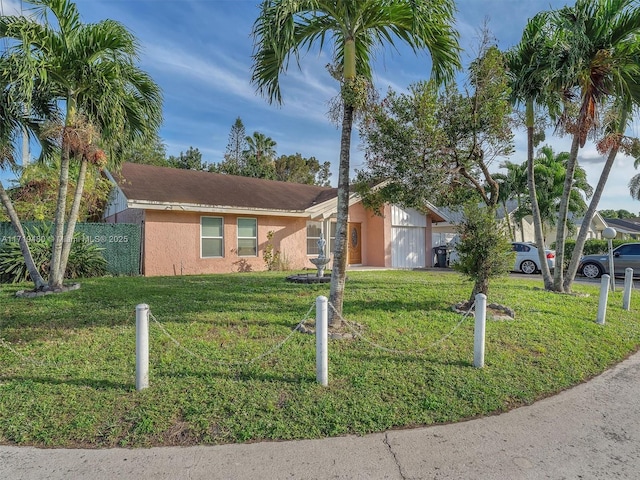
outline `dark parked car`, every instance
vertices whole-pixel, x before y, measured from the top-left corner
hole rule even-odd
[[[614,276],[624,276],[626,268],[633,268],[635,276],[640,275],[640,243],[631,243],[618,246],[613,250],[614,262]],[[578,272],[589,278],[597,278],[604,274],[609,274],[609,256],[606,252],[605,254],[589,255],[583,256],[578,267]]]

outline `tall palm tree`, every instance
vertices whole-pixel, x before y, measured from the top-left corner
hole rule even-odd
[[[265,134],[258,132],[254,132],[252,136],[247,136],[245,139],[248,147],[245,154],[252,155],[260,159],[264,158],[272,160],[276,157],[276,142],[271,137],[267,137]]]
[[[243,152],[244,164],[241,175],[246,176],[260,178],[275,179],[275,173],[276,143],[273,139],[260,132],[255,132],[250,136],[246,136],[245,140],[248,148]]]
[[[4,75],[0,75],[1,80],[0,87],[0,170],[16,167],[16,157],[17,145],[25,136],[29,139],[38,138],[42,146],[42,158],[49,156],[56,145],[45,134],[45,118],[55,119],[56,111],[56,106],[40,96],[38,92],[31,96],[30,108],[26,109],[23,102],[19,100],[4,79]],[[0,180],[0,201],[4,207],[12,225],[17,235],[20,248],[24,257],[27,270],[36,288],[41,289],[45,287],[46,283],[33,259],[22,224],[11,199]],[[4,71],[0,62],[0,72]]]
[[[454,2],[450,0],[434,0],[427,2],[408,0],[263,0],[259,16],[254,25],[253,32],[255,47],[252,81],[257,85],[259,91],[267,96],[270,102],[282,103],[279,80],[281,74],[286,71],[290,58],[298,60],[300,51],[314,47],[323,48],[328,38],[333,44],[333,63],[341,81],[342,109],[342,123],[338,183],[337,226],[331,284],[330,301],[338,315],[331,315],[331,326],[340,327],[346,268],[350,156],[351,135],[355,110],[362,101],[362,79],[371,82],[371,58],[377,46],[392,45],[396,39],[408,44],[415,52],[424,48],[429,50],[432,61],[432,73],[437,81],[449,80],[460,65],[457,34],[452,26],[454,22]]]
[[[504,161],[499,167],[506,169],[506,173],[499,173],[492,176],[500,185],[498,197],[498,201],[502,204],[504,210],[508,228],[512,240],[516,242],[516,236],[515,232],[512,228],[508,207],[508,202],[512,200],[516,200],[518,209],[522,207],[522,200],[527,191],[526,164],[519,164],[509,161]],[[522,237],[521,240],[524,241],[523,235],[522,222],[520,218],[520,229]]]
[[[569,152],[561,152],[556,154],[550,146],[544,146],[540,150],[534,162],[534,173],[536,185],[540,187],[537,191],[537,200],[543,225],[561,227],[557,222],[557,212],[562,197],[569,156]],[[584,213],[587,207],[583,197],[590,198],[594,189],[588,184],[586,172],[582,167],[576,165],[572,190],[569,201],[569,211],[576,216]]]
[[[150,77],[136,66],[137,43],[133,35],[121,24],[112,20],[106,20],[93,24],[82,24],[76,5],[69,0],[26,0],[34,6],[34,16],[5,16],[0,18],[0,37],[10,39],[10,48],[3,53],[3,68],[8,82],[23,95],[27,106],[35,88],[48,93],[50,99],[58,104],[63,111],[62,125],[57,134],[60,147],[60,166],[58,200],[54,222],[54,236],[48,288],[56,289],[62,286],[83,190],[86,173],[89,164],[104,166],[108,160],[104,148],[111,154],[126,147],[127,143],[156,130],[160,126],[162,100],[159,88]],[[72,161],[79,164],[76,187],[68,217],[66,201],[69,182],[69,166]],[[111,160],[118,159],[119,155],[110,155]]]
[[[507,61],[513,104],[524,104],[525,108],[524,122],[527,132],[527,157],[526,168],[527,184],[533,221],[535,241],[539,255],[539,261],[545,289],[549,290],[553,289],[553,280],[545,256],[545,243],[542,218],[537,201],[537,187],[535,182],[534,165],[535,127],[536,129],[535,115],[536,107],[544,107],[552,117],[556,112],[557,106],[556,98],[548,80],[550,68],[546,63],[550,57],[549,52],[553,47],[549,42],[547,31],[549,20],[547,12],[542,12],[528,20],[519,45],[507,52]]]
[[[632,117],[631,111],[640,104],[640,72],[636,72],[635,78],[630,78],[629,84],[631,88],[628,93],[615,99],[612,109],[612,122],[605,129],[605,135],[598,146],[598,150],[604,153],[608,151],[606,160],[599,179],[581,225],[564,281],[565,290],[570,292],[572,283],[577,273],[578,267],[589,229],[614,162],[620,150],[638,157],[638,140],[625,138],[624,133],[629,122]],[[633,190],[634,176],[629,184],[633,196]],[[636,64],[640,64],[640,52],[638,50]],[[638,159],[634,164],[638,166]]]
[[[636,200],[640,200],[640,174],[636,174],[630,179],[628,186],[630,193],[631,197]],[[636,169],[640,163],[637,159],[634,163]]]
[[[555,86],[569,97],[576,98],[580,104],[577,116],[565,115],[565,126],[573,138],[561,202],[559,206],[556,242],[557,262],[562,265],[564,257],[565,231],[571,194],[579,149],[583,147],[589,134],[597,128],[599,111],[604,103],[614,98],[633,99],[638,98],[638,61],[640,25],[640,11],[635,0],[577,0],[575,5],[552,12],[549,35],[556,45],[553,55],[550,55],[551,67],[547,72]],[[563,268],[556,268],[554,274],[554,288],[564,292],[571,281],[565,283]],[[592,219],[585,216],[585,222],[590,223]]]

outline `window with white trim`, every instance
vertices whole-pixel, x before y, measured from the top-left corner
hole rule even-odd
[[[323,222],[315,221],[307,221],[307,255],[319,255],[318,241],[320,238],[324,226]],[[329,222],[329,236],[325,231],[325,240],[327,240],[328,250],[325,254],[333,253],[335,249],[336,222]]]
[[[237,250],[238,256],[257,256],[258,252],[257,235],[257,219],[253,218],[238,218],[237,223]]]
[[[222,217],[201,217],[201,258],[218,257],[224,257],[224,222]]]

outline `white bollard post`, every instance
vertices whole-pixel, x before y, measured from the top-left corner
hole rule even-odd
[[[139,391],[149,387],[149,324],[148,320],[149,316],[149,306],[146,304],[139,304],[136,308],[136,380],[135,382],[136,390]]]
[[[623,295],[623,309],[628,311],[630,308],[630,304],[631,294],[633,286],[633,268],[626,268],[625,271],[624,294]]]
[[[316,299],[316,374],[317,382],[324,386],[328,386],[328,299],[324,296],[318,296]]]
[[[599,302],[598,312],[597,317],[597,323],[601,325],[605,324],[606,311],[608,299],[608,295],[610,286],[609,281],[611,276],[604,274],[601,278],[601,284]]]
[[[478,368],[482,368],[484,364],[485,336],[486,318],[486,304],[487,296],[481,293],[476,295],[475,300],[475,315],[474,338],[474,367]]]

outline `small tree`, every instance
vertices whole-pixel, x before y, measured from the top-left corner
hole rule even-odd
[[[220,163],[216,165],[210,165],[210,171],[233,175],[241,175],[246,162],[245,153],[248,148],[248,144],[246,138],[246,131],[243,123],[240,117],[237,117],[230,130],[229,139],[224,156],[224,160]]]
[[[178,157],[172,156],[168,157],[168,163],[171,167],[190,170],[206,170],[207,166],[206,163],[202,159],[202,155],[198,148],[189,147],[186,153],[182,152]]]
[[[507,275],[512,268],[515,260],[508,234],[504,226],[497,222],[494,208],[481,207],[476,203],[469,203],[464,208],[464,218],[457,228],[460,238],[456,247],[459,257],[458,262],[452,267],[476,283],[466,306],[472,305],[478,293],[488,294],[490,279]]]
[[[331,174],[330,171],[330,162],[325,162],[321,165],[315,157],[305,158],[299,152],[294,155],[283,155],[274,161],[275,171],[275,180],[322,186],[330,186],[329,178]]]

